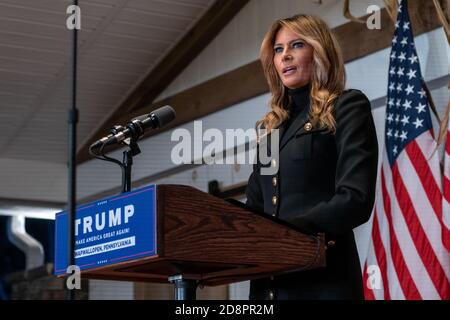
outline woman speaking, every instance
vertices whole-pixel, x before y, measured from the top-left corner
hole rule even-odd
[[[290,18],[275,21],[265,36],[261,48],[261,61],[271,92],[270,111],[256,124],[270,135],[277,128],[279,135],[279,159],[273,159],[269,165],[279,166],[277,173],[272,175],[261,174],[262,165],[259,160],[254,166],[246,189],[247,205],[291,223],[310,234],[324,233],[326,241],[326,267],[251,281],[250,290],[250,299],[364,299],[361,268],[352,229],[369,220],[374,202],[378,155],[378,144],[369,100],[360,90],[345,89],[345,72],[342,56],[336,40],[327,25],[317,17],[305,15],[297,15]]]

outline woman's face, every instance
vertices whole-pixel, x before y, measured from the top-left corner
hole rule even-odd
[[[298,35],[286,27],[282,27],[278,32],[275,39],[274,50],[274,63],[278,74],[283,84],[287,87],[293,89],[301,87],[309,83],[311,79],[313,60],[313,50],[312,46],[308,44]]]

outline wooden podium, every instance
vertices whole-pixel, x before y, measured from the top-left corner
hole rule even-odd
[[[195,299],[196,285],[212,286],[225,284],[325,266],[325,248],[323,238],[304,234],[282,221],[267,215],[250,211],[243,205],[237,202],[233,203],[208,194],[189,186],[175,185],[158,185],[156,189],[156,213],[157,251],[155,255],[82,271],[82,276],[88,278],[115,280],[155,282],[164,283],[171,282],[175,284],[176,299]]]

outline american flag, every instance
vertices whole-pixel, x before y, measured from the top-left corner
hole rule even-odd
[[[377,184],[377,192],[373,215],[372,232],[368,255],[364,268],[365,299],[450,299],[450,256],[443,243],[443,223],[442,180],[438,153],[436,149],[429,106],[424,86],[408,13],[407,0],[400,2],[390,58],[389,77],[385,127],[385,143],[382,162]]]

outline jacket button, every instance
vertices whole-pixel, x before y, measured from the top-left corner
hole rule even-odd
[[[309,122],[307,122],[304,127],[306,131],[311,131],[312,127],[312,124]]]
[[[276,167],[277,166],[277,162],[276,159],[272,159],[271,163],[272,167]]]
[[[273,177],[272,179],[272,183],[275,188],[277,185],[277,177]]]
[[[269,300],[274,300],[274,293],[271,289],[269,292]]]
[[[277,204],[277,196],[273,196],[272,199],[272,204],[275,205]]]
[[[333,247],[335,245],[335,241],[331,240],[327,242],[327,247]]]

